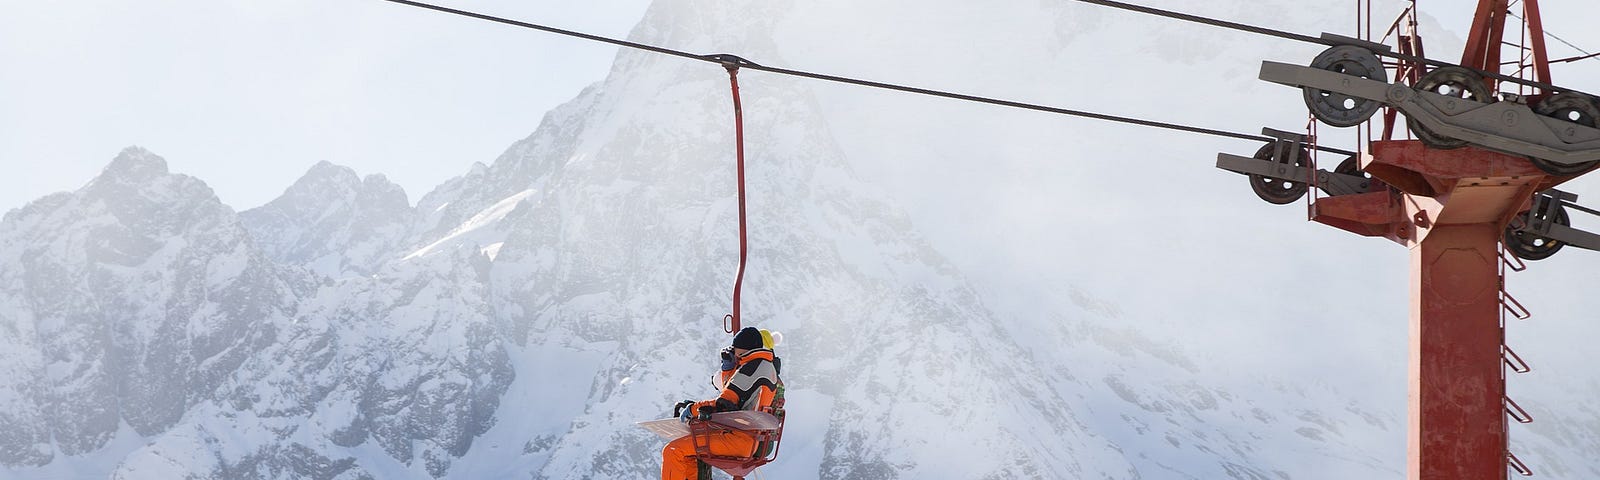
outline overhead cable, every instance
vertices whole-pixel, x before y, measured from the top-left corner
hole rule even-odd
[[[1346,44],[1337,40],[1311,36],[1273,29],[1150,7],[1110,0],[1070,0],[1079,2],[1103,6],[1212,26],[1303,42],[1328,46],[1337,46]],[[1457,64],[1389,51],[1374,51],[1378,55],[1440,67],[1454,67],[1465,68],[1483,76],[1517,84],[1533,87],[1550,92],[1569,92],[1582,93],[1575,90],[1480,69],[1467,67]]]
[[[1564,59],[1554,60],[1549,63],[1567,61],[1572,61],[1593,58],[1597,58],[1598,53],[1592,53],[1558,36],[1548,30],[1543,30],[1544,35],[1561,43],[1581,53],[1583,55]],[[1511,12],[1507,12],[1511,17],[1526,21],[1520,16]]]
[[[1084,118],[1236,139],[1269,142],[1276,141],[1272,137],[1179,124],[1021,102],[904,85],[763,65],[729,54],[699,54],[652,45],[579,32],[409,0],[382,0],[388,2],[546,32],[550,33],[688,59],[720,64],[726,67],[735,67],[818,80],[1001,106],[1059,114]],[[1316,149],[1338,154],[1355,155],[1352,151],[1317,145]]]

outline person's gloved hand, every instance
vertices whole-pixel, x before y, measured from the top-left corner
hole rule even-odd
[[[734,357],[733,348],[732,346],[728,346],[720,351],[720,355],[721,361],[720,370],[726,371],[735,369],[737,366],[736,358]]]
[[[692,417],[694,409],[693,402],[691,401],[684,401],[689,404],[684,406],[681,410],[679,417],[680,422],[684,423],[688,423]]]

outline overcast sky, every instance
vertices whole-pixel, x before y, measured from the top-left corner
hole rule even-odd
[[[406,189],[412,201],[443,180],[464,173],[474,161],[489,162],[514,141],[531,133],[545,112],[605,75],[616,48],[371,0],[270,0],[34,1],[0,0],[0,172],[0,212],[52,192],[75,189],[93,177],[124,147],[139,144],[166,158],[172,170],[202,178],[230,205],[241,210],[270,201],[316,161],[326,160],[355,168],[360,174],[383,173]],[[518,1],[442,1],[449,5],[549,23],[604,35],[625,36],[643,14],[647,0]]]
[[[443,180],[464,172],[475,161],[489,162],[511,143],[533,131],[544,112],[604,75],[616,50],[612,47],[439,14],[373,0],[269,0],[35,1],[5,0],[0,22],[0,168],[0,210],[9,210],[50,192],[75,189],[91,178],[124,146],[141,145],[165,157],[173,170],[199,177],[214,188],[223,201],[242,211],[271,200],[316,161],[326,160],[355,168],[361,174],[382,173],[405,188],[413,201]],[[440,3],[605,35],[624,36],[642,15],[648,0],[522,1],[455,0]],[[1473,1],[1425,2],[1424,8],[1447,25],[1466,24]],[[1550,29],[1582,44],[1600,46],[1590,28],[1566,19],[1585,15],[1551,15]],[[1581,0],[1549,0],[1544,8],[1555,13],[1584,7]],[[1552,45],[1556,57],[1570,52],[1564,46]]]

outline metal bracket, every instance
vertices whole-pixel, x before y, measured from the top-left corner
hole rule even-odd
[[[1366,177],[1332,172],[1318,169],[1317,186],[1330,196],[1337,196],[1364,193],[1368,192],[1372,181]]]
[[[1586,213],[1597,214],[1595,210],[1582,207],[1573,203],[1579,198],[1577,194],[1554,189],[1548,189],[1537,194],[1534,205],[1542,207],[1538,213],[1531,208],[1527,216],[1521,219],[1520,225],[1514,226],[1516,230],[1561,242],[1577,248],[1600,251],[1600,235],[1557,223],[1553,221],[1557,209],[1567,206]],[[1537,197],[1543,197],[1542,201]]]
[[[1564,243],[1573,247],[1600,251],[1600,235],[1590,232],[1570,227],[1552,223],[1544,222],[1544,228],[1524,231],[1531,231],[1540,236]]]
[[[1286,141],[1290,141],[1295,143],[1308,144],[1313,142],[1315,137],[1305,134],[1293,132],[1278,130],[1266,127],[1263,127],[1261,131],[1263,135],[1275,138],[1281,142]]]
[[[1392,47],[1384,44],[1340,35],[1332,33],[1324,32],[1320,34],[1320,38],[1333,44],[1342,45],[1351,45],[1361,47],[1375,52],[1388,53],[1392,51]]]
[[[1261,80],[1302,88],[1313,88],[1380,102],[1396,107],[1408,117],[1421,123],[1431,131],[1504,153],[1534,157],[1565,165],[1574,165],[1600,160],[1600,130],[1536,114],[1527,105],[1515,102],[1484,103],[1413,89],[1401,83],[1390,84],[1335,72],[1279,62],[1264,61],[1259,74]]]
[[[1238,156],[1219,152],[1216,168],[1247,175],[1258,175],[1283,180],[1302,182],[1310,177],[1310,169],[1289,164],[1254,158]]]
[[[1537,193],[1532,203],[1536,208],[1531,208],[1523,222],[1525,230],[1541,234],[1547,232],[1550,227],[1558,225],[1553,221],[1562,207],[1564,203],[1577,201],[1577,194],[1558,190],[1552,188]]]
[[[1313,176],[1310,168],[1296,166],[1291,163],[1282,163],[1249,157],[1245,157],[1219,152],[1216,167],[1223,170],[1246,175],[1258,175],[1282,180],[1302,182]],[[1371,180],[1360,176],[1336,173],[1320,169],[1315,171],[1315,186],[1331,196],[1347,195],[1367,192]],[[1298,152],[1299,148],[1291,148],[1290,152]]]

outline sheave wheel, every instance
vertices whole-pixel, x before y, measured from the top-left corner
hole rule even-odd
[[[1600,108],[1593,97],[1570,92],[1562,92],[1548,97],[1533,109],[1538,114],[1594,128],[1600,115]],[[1563,164],[1532,157],[1528,158],[1534,165],[1549,174],[1562,176],[1579,174],[1589,170],[1600,162],[1594,161],[1575,164]]]
[[[1336,127],[1349,127],[1358,125],[1370,118],[1381,106],[1380,102],[1354,97],[1339,93],[1307,87],[1303,91],[1304,100],[1314,117],[1328,125]],[[1387,73],[1379,57],[1365,48],[1343,44],[1326,50],[1314,59],[1310,67],[1387,83]]]
[[[1338,164],[1333,173],[1345,174],[1359,176],[1370,179],[1371,175],[1360,169],[1357,156],[1350,156]]]
[[[1416,85],[1416,89],[1452,97],[1484,103],[1488,103],[1492,101],[1490,92],[1481,75],[1469,69],[1451,66],[1438,68],[1424,75]],[[1412,133],[1427,146],[1438,149],[1452,149],[1466,146],[1469,142],[1433,132],[1414,119],[1408,118],[1407,124]]]
[[[1256,195],[1263,200],[1275,204],[1288,204],[1300,199],[1307,193],[1308,188],[1306,183],[1273,178],[1260,175],[1249,175],[1251,186]],[[1279,158],[1278,163],[1288,163],[1288,152],[1275,156],[1274,154],[1279,142],[1272,142],[1263,146],[1254,154],[1253,158],[1265,160],[1273,160]],[[1310,160],[1310,151],[1303,146],[1296,145],[1300,150],[1298,157],[1293,164],[1299,167],[1308,167]]]
[[[1549,258],[1566,245],[1562,242],[1526,232],[1518,232],[1508,226],[1503,236],[1503,242],[1506,248],[1514,253],[1518,258],[1531,261]],[[1554,215],[1554,223],[1564,226],[1570,226],[1570,219],[1564,208],[1558,206]],[[1534,210],[1538,211],[1542,209],[1544,202],[1549,201],[1542,198],[1535,202]]]

